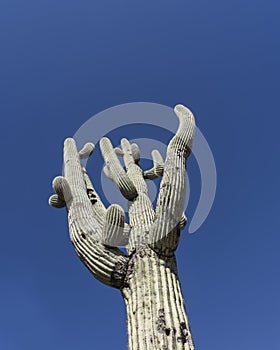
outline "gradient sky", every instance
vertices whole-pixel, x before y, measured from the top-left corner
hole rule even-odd
[[[180,277],[197,350],[248,350],[279,349],[280,312],[279,251],[280,242],[279,197],[279,77],[279,26],[280,4],[277,0],[224,1],[220,0],[144,1],[2,0],[0,4],[0,31],[1,53],[0,57],[1,129],[1,214],[2,220],[0,255],[1,282],[0,293],[0,348],[4,350],[95,349],[125,349],[127,345],[125,308],[120,293],[97,282],[78,260],[69,239],[65,211],[49,208],[47,201],[52,192],[51,180],[61,172],[63,140],[74,133],[92,115],[118,104],[141,101],[154,102],[173,107],[177,103],[184,103],[194,112],[199,127],[210,144],[215,159],[218,176],[217,194],[211,213],[199,231],[192,235],[184,231],[177,254]],[[193,157],[188,164],[192,191],[188,213],[191,218],[199,196],[199,173]]]

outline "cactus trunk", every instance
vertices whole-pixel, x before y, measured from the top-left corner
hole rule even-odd
[[[184,302],[178,277],[175,256],[171,258],[160,257],[150,248],[146,247],[139,250],[130,260],[128,267],[128,273],[122,293],[126,304],[128,319],[128,328],[129,350],[149,350],[153,349],[158,350],[180,349],[193,350],[194,347]]]

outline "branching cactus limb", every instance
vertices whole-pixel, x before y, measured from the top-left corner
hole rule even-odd
[[[109,139],[107,138],[102,138],[100,142],[100,146],[102,154],[104,158],[107,170],[113,180],[118,187],[125,198],[132,200],[137,196],[137,191],[132,182],[122,167],[120,163]]]
[[[191,152],[192,143],[195,129],[195,122],[193,114],[185,107],[181,105],[177,105],[174,110],[179,120],[179,126],[177,132],[168,145],[166,158],[164,166],[164,171],[156,207],[156,218],[150,230],[151,245],[159,254],[172,255],[177,247],[179,240],[181,222],[184,210],[184,206],[186,193],[186,161]]]
[[[195,125],[193,114],[185,106],[177,105],[174,110],[179,120],[179,127],[175,135],[169,143],[165,163],[157,150],[152,151],[154,165],[151,169],[144,171],[139,167],[140,153],[138,146],[123,138],[120,147],[114,148],[108,138],[101,138],[100,147],[105,163],[104,172],[117,186],[128,202],[129,223],[125,222],[124,210],[118,205],[112,204],[106,209],[98,196],[86,171],[80,164],[80,160],[90,156],[94,149],[94,145],[88,144],[78,153],[73,139],[66,139],[64,149],[64,177],[57,177],[53,183],[55,194],[50,197],[50,205],[60,208],[66,205],[68,216],[70,236],[79,257],[96,278],[107,285],[120,289],[126,304],[128,319],[129,350],[169,350],[174,349],[195,350],[177,272],[176,261],[174,254],[179,242],[180,234],[186,223],[184,212],[184,206],[186,187],[186,161],[191,151]],[[155,210],[148,195],[146,180],[152,180],[158,177],[163,177]],[[126,245],[127,255],[116,247],[120,245]],[[118,157],[123,157],[125,169],[121,165]]]
[[[117,248],[112,248],[105,246],[102,242],[102,234],[107,215],[106,210],[96,193],[85,171],[80,164],[80,158],[73,139],[66,139],[64,146],[64,169],[65,177],[58,177],[54,179],[53,186],[58,199],[65,202],[67,207],[70,237],[79,258],[98,280],[108,285],[119,289],[123,284],[126,273],[126,267],[129,259]],[[53,205],[53,195],[49,203]]]

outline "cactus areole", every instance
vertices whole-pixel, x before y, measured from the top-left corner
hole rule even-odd
[[[180,349],[193,350],[194,346],[177,272],[175,252],[179,242],[180,234],[186,222],[184,207],[186,191],[186,161],[191,151],[195,127],[195,121],[192,113],[182,105],[178,105],[173,109],[179,120],[178,130],[168,145],[165,162],[157,150],[152,152],[154,165],[151,169],[144,171],[139,167],[140,152],[137,144],[132,144],[126,139],[122,139],[120,148],[114,148],[108,138],[101,138],[100,147],[105,163],[104,173],[118,186],[121,193],[128,201],[129,224],[125,222],[124,210],[119,205],[113,204],[106,209],[95,190],[86,171],[80,163],[80,159],[89,157],[94,150],[94,144],[87,143],[79,153],[74,140],[70,138],[66,139],[64,145],[64,176],[56,177],[53,182],[55,194],[50,197],[49,202],[54,207],[67,207],[70,237],[79,258],[90,271],[96,279],[109,286],[120,289],[126,305],[128,320],[129,350],[163,350]],[[162,176],[156,207],[155,210],[148,195],[146,180],[151,180]],[[117,246],[126,246],[127,254],[123,253]],[[125,170],[121,164],[118,157],[124,157]]]

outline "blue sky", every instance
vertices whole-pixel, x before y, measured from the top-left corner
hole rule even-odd
[[[279,286],[279,248],[280,242],[279,207],[279,61],[280,57],[279,34],[279,3],[272,0],[240,1],[205,0],[189,1],[85,1],[2,0],[0,7],[0,39],[1,45],[0,68],[2,169],[1,174],[1,203],[2,223],[0,253],[1,284],[0,293],[0,348],[6,350],[61,349],[125,349],[127,344],[125,308],[119,292],[102,285],[92,278],[76,257],[68,237],[65,211],[51,209],[47,203],[53,177],[60,174],[62,159],[62,141],[72,135],[91,116],[107,108],[123,103],[145,101],[171,106],[181,102],[193,110],[200,129],[209,142],[216,162],[218,181],[215,203],[204,225],[193,235],[183,234],[177,254],[180,277],[196,345],[198,350],[279,349]],[[191,217],[198,199],[198,172],[195,161],[190,158],[189,172],[192,189],[189,211]]]

